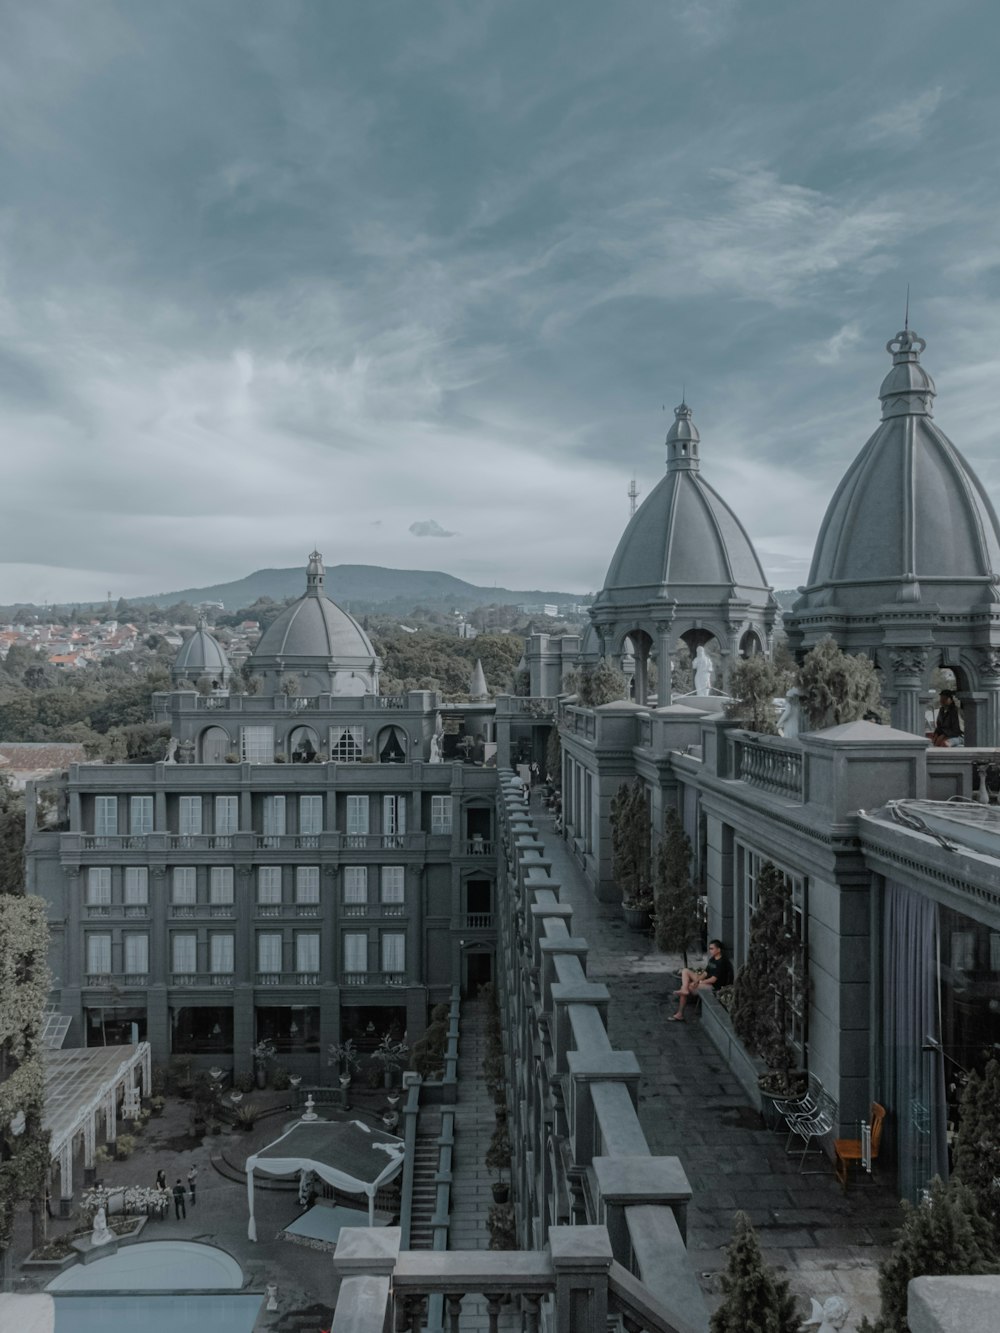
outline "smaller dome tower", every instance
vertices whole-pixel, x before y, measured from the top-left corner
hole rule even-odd
[[[778,608],[750,539],[733,511],[701,475],[700,436],[690,407],[682,401],[666,437],[667,471],[632,517],[613,556],[604,585],[591,607],[592,626],[600,638],[600,655],[622,662],[630,642],[635,655],[635,696],[638,703],[647,701],[647,660],[655,653],[660,664],[660,680],[669,684],[670,657],[680,639],[692,652],[715,638],[722,656],[724,681],[735,658],[745,652],[768,651]],[[586,661],[593,652],[590,630],[584,637],[581,656]],[[670,702],[669,689],[661,687],[657,698],[661,705]]]
[[[183,680],[200,687],[205,682],[211,688],[218,690],[227,688],[232,674],[232,669],[225,651],[208,629],[205,617],[200,617],[196,631],[186,639],[179,650],[171,668],[171,679],[176,688]]]

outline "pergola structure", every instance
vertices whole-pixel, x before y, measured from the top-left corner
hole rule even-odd
[[[278,1139],[246,1159],[246,1171],[249,1212],[248,1237],[252,1242],[257,1239],[254,1211],[254,1171],[258,1170],[275,1175],[288,1175],[311,1170],[327,1183],[348,1193],[368,1195],[369,1204],[369,1224],[374,1225],[374,1201],[377,1190],[395,1177],[403,1167],[406,1146],[401,1138],[386,1131],[375,1129],[358,1120],[344,1121],[298,1121]]]
[[[42,1128],[50,1134],[51,1159],[60,1169],[60,1208],[64,1216],[69,1214],[73,1195],[73,1164],[77,1138],[82,1135],[85,1169],[94,1169],[98,1116],[103,1117],[107,1142],[112,1143],[116,1140],[119,1098],[125,1112],[138,1111],[141,1095],[148,1094],[151,1084],[151,1060],[149,1043],[141,1042],[135,1045],[45,1050],[45,1106]]]

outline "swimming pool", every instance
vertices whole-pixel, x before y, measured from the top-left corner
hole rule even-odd
[[[260,1292],[242,1292],[243,1274],[240,1265],[227,1252],[212,1246],[185,1241],[158,1241],[133,1244],[86,1265],[77,1264],[61,1273],[48,1284],[46,1290],[53,1295],[55,1307],[55,1333],[106,1333],[109,1327],[135,1326],[145,1333],[175,1333],[186,1328],[193,1332],[211,1329],[212,1333],[251,1333],[263,1300]]]
[[[87,1265],[77,1264],[61,1273],[47,1285],[46,1290],[53,1293],[153,1291],[216,1291],[243,1288],[242,1268],[228,1253],[215,1247],[188,1241],[155,1241],[124,1246],[116,1252]]]

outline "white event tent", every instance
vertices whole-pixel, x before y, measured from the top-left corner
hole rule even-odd
[[[286,1176],[305,1171],[312,1171],[330,1185],[352,1194],[367,1194],[369,1201],[369,1224],[374,1225],[374,1203],[376,1191],[400,1173],[404,1160],[404,1141],[396,1135],[369,1126],[360,1121],[321,1121],[297,1122],[279,1138],[246,1160],[246,1170],[249,1211],[248,1238],[257,1241],[254,1213],[254,1171],[261,1171],[271,1175]]]

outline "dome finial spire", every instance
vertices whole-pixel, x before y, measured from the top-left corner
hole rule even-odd
[[[324,572],[323,556],[318,550],[314,549],[310,555],[307,570],[307,593],[319,596],[323,595]]]
[[[908,307],[906,309],[907,324],[885,347],[892,356],[893,366],[883,381],[879,394],[883,405],[882,418],[904,415],[932,415],[932,401],[936,392],[933,379],[920,363],[920,355],[926,348],[926,341],[908,326]]]
[[[692,413],[682,394],[682,402],[675,410],[675,420],[668,432],[666,439],[668,454],[667,463],[668,471],[682,470],[699,471],[699,449],[700,437],[697,427],[693,424]]]
[[[904,331],[909,331],[909,315],[910,293],[910,284],[907,282],[904,322]]]

